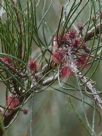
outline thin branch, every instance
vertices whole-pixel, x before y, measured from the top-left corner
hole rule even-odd
[[[19,107],[15,109],[9,114],[7,115],[9,116],[4,116],[4,125],[6,129],[12,122],[13,121],[14,121],[17,116],[17,115],[19,111],[20,107]],[[36,91],[38,88],[39,87],[37,83],[35,81],[35,85],[34,83],[30,90],[32,91],[28,91],[26,95],[25,93],[24,97],[22,94],[21,99],[21,104],[19,105],[21,105],[27,101],[30,97],[33,92],[37,92]],[[58,76],[58,74],[55,75],[50,77],[42,82],[42,86],[47,86],[53,82],[57,80]],[[7,114],[7,111],[6,112]]]
[[[71,69],[75,75],[75,76],[79,78],[80,81],[84,84],[87,89],[88,87],[88,89],[91,93],[94,99],[98,106],[98,108],[99,106],[102,111],[102,100],[98,93],[97,92],[96,88],[95,87],[92,83],[91,80],[87,81],[87,78],[84,76],[82,74],[78,69],[74,62],[73,56],[71,54],[71,50],[69,50],[69,53],[70,65],[69,65]]]
[[[56,75],[52,76],[45,80],[44,80],[42,84],[43,86],[48,85],[53,81],[56,81],[58,78],[58,72]]]

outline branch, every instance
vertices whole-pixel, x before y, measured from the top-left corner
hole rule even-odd
[[[58,73],[55,75],[50,77],[42,82],[42,84],[43,86],[48,85],[52,82],[56,81],[58,78]]]
[[[51,83],[52,83],[57,80],[58,76],[58,74],[55,75],[50,77],[42,82],[42,84],[41,85],[43,86],[38,86],[40,85],[36,82],[35,83],[27,93],[27,94],[21,96],[21,105],[26,102],[27,102],[30,97],[32,94],[33,93],[35,93],[38,88],[39,90],[39,87],[46,86],[47,86]],[[20,105],[19,107],[12,111],[11,112],[10,114],[4,116],[4,125],[6,129],[15,119],[16,118],[20,108]],[[9,108],[7,112],[6,110],[6,114],[9,110]]]
[[[72,57],[71,52],[69,49],[69,53],[70,65],[71,70],[74,72],[75,76],[79,78],[82,83],[86,86],[92,95],[94,99],[98,106],[98,108],[99,106],[102,111],[102,100],[100,96],[99,96],[95,87],[91,82],[91,80],[87,81],[87,78],[84,76],[82,74],[78,69],[74,62],[73,55]]]

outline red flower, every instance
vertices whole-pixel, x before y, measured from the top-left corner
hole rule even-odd
[[[61,68],[60,75],[62,78],[69,78],[72,74],[72,72],[68,66],[63,66],[65,67]]]
[[[4,57],[0,58],[0,60],[6,64],[10,65],[12,62],[12,60],[8,57]]]
[[[35,60],[34,59],[30,59],[28,63],[28,67],[30,71],[36,72],[37,70],[37,64]]]
[[[76,61],[77,66],[81,67],[86,64],[87,66],[87,62],[88,58],[86,55],[82,55],[79,59],[78,57],[77,63]]]
[[[69,34],[69,38],[71,39],[75,39],[76,38],[76,34],[77,34],[75,30],[74,29],[70,31]]]
[[[69,37],[69,33],[65,33],[62,38],[64,40],[62,41],[68,42],[70,40]]]
[[[64,57],[63,52],[59,51],[56,52],[52,54],[52,59],[54,63],[59,64],[62,62]]]
[[[7,105],[9,109],[14,109],[18,106],[20,105],[20,101],[19,101],[18,97],[14,96],[9,96],[7,99]]]
[[[77,48],[80,44],[80,42],[81,44],[80,39],[76,39],[73,44],[73,47]]]

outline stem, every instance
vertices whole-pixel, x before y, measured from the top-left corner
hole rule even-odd
[[[17,108],[11,112],[8,116],[4,116],[4,125],[6,129],[15,119],[19,111],[20,107]],[[35,82],[35,85],[34,83],[30,90],[32,91],[28,91],[26,95],[22,96],[21,97],[21,105],[27,101],[28,101],[28,100],[32,94],[33,93],[37,91],[35,90],[37,90],[39,86],[38,83]],[[52,83],[57,80],[58,76],[58,74],[55,75],[50,77],[42,82],[42,86],[40,87],[44,86],[48,86],[51,82]],[[8,111],[9,110],[5,111],[8,112]]]
[[[54,76],[52,76],[45,80],[44,80],[42,84],[43,86],[48,85],[53,81],[57,80],[58,78],[58,73]]]
[[[71,55],[71,51],[70,49],[68,53],[69,53],[70,67],[70,69],[74,72],[75,76],[79,78],[79,79],[86,87],[90,92],[92,95],[99,108],[102,110],[102,100],[100,96],[99,96],[95,87],[91,82],[91,80],[87,81],[87,78],[84,76],[82,74],[78,69],[74,62],[73,56]]]

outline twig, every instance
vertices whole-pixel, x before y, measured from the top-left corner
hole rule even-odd
[[[19,111],[19,106],[18,108],[11,112],[8,116],[4,116],[4,125],[6,129],[16,117]],[[30,91],[26,94],[26,98],[24,94],[24,97],[22,94],[21,99],[21,103],[20,105],[22,105],[22,103],[26,102],[28,100],[26,99],[30,99],[29,98],[34,91],[35,93],[38,88],[38,84],[34,84],[31,88],[30,90],[32,91]],[[42,86],[48,86],[48,85],[56,80],[57,80],[58,76],[58,74],[55,75],[50,77],[42,82]]]
[[[43,86],[48,85],[53,81],[57,80],[58,78],[58,72],[56,75],[52,76],[45,80],[44,80],[42,84]]]
[[[78,69],[74,62],[73,56],[71,54],[71,50],[69,50],[68,54],[69,52],[70,65],[69,65],[71,69],[75,75],[75,76],[79,78],[79,79],[88,89],[91,93],[94,99],[98,106],[98,108],[99,106],[102,111],[102,100],[98,93],[97,92],[96,88],[95,87],[91,82],[91,80],[87,81],[87,78],[84,76],[82,74]]]

